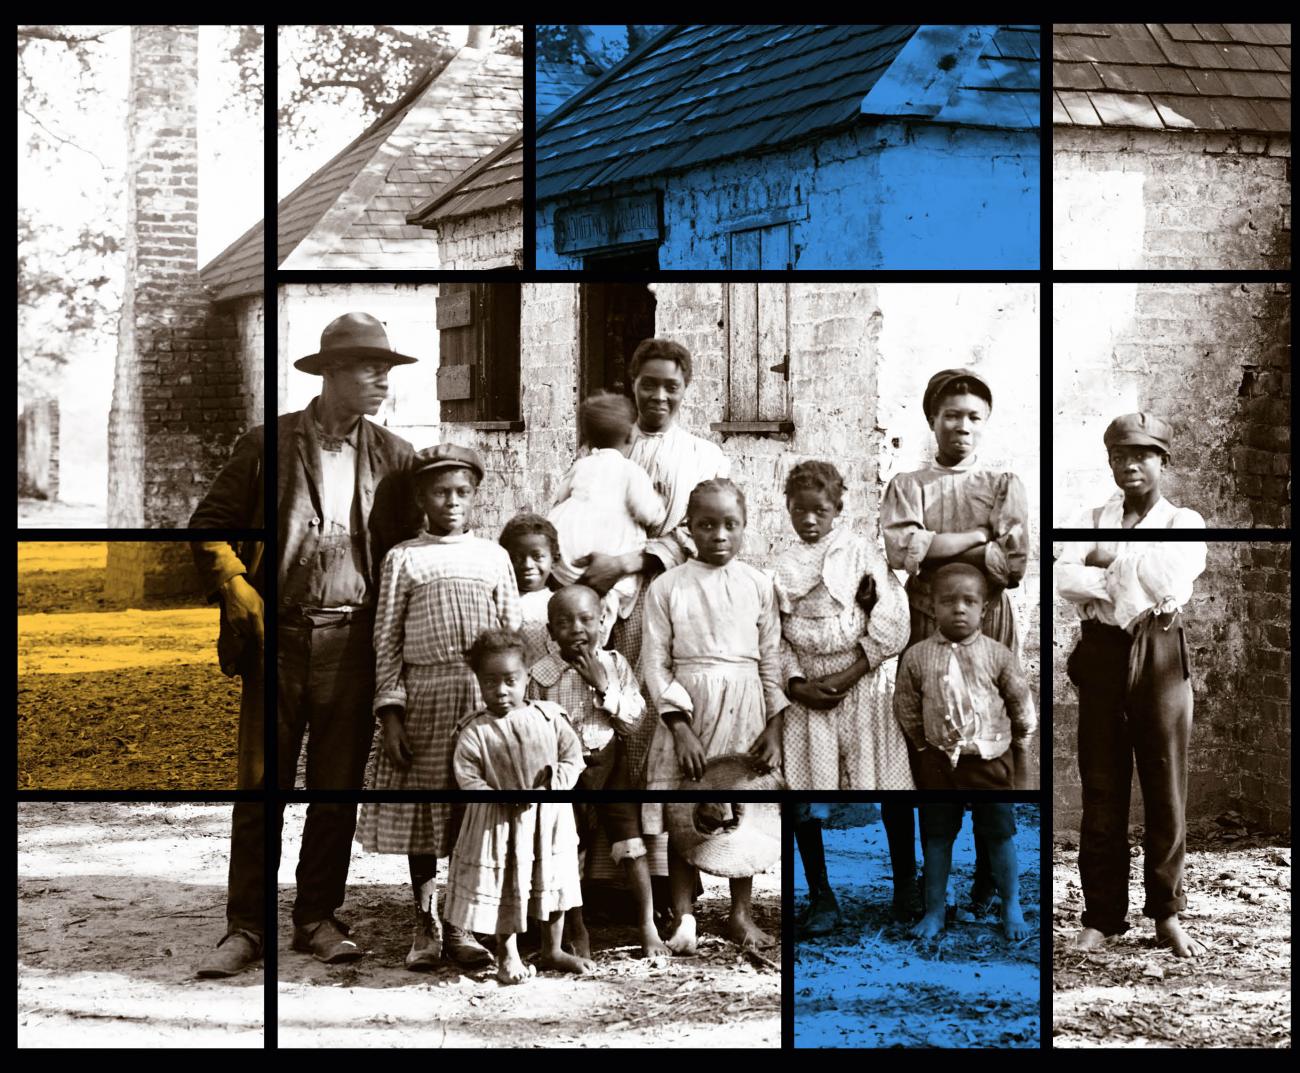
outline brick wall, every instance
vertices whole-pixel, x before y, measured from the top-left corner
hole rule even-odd
[[[437,229],[440,267],[447,270],[514,268],[521,267],[523,240],[523,212],[521,204],[514,204],[484,212],[479,212],[441,222]]]
[[[249,383],[234,314],[213,309],[204,294],[197,272],[197,27],[132,26],[131,99],[128,122],[127,271],[109,427],[109,525],[116,527],[183,527],[261,399]]]
[[[1289,658],[1290,646],[1290,553],[1285,544],[1211,542],[1206,571],[1196,583],[1193,599],[1185,610],[1194,699],[1194,726],[1189,757],[1189,818],[1213,817],[1230,808],[1239,811],[1248,822],[1276,832],[1290,830],[1290,740]],[[1077,693],[1065,674],[1065,661],[1078,639],[1077,615],[1072,605],[1058,597],[1054,600],[1053,661],[1053,822],[1057,831],[1077,831],[1080,812],[1080,793],[1077,763]],[[1135,776],[1130,822],[1141,823],[1141,800]]]
[[[1237,422],[1242,432],[1241,444],[1232,450],[1232,464],[1237,495],[1249,505],[1251,524],[1257,527],[1275,526],[1289,527],[1291,523],[1290,414],[1290,387],[1291,325],[1289,285],[1273,284],[1283,303],[1281,316],[1272,321],[1271,330],[1256,361],[1243,363],[1243,377],[1238,392]]]
[[[1038,268],[1039,143],[1035,133],[986,130],[930,124],[889,123],[863,126],[795,148],[723,162],[683,173],[617,187],[616,195],[663,189],[665,232],[659,255],[660,268],[725,268],[729,233],[743,218],[792,209],[794,266],[803,269],[856,268]],[[581,199],[556,199],[537,206],[537,268],[581,269],[581,257],[558,255],[553,244],[556,210]]]
[[[1102,503],[1115,492],[1101,437],[1107,424],[1118,414],[1146,409],[1168,420],[1174,429],[1172,463],[1161,485],[1170,502],[1198,510],[1212,527],[1288,524],[1289,518],[1289,285],[1257,283],[1058,284],[1054,288],[1054,523],[1059,526],[1077,525],[1079,512]]]
[[[59,407],[57,399],[39,399],[25,402],[17,418],[18,495],[47,500],[56,500],[59,496]]]
[[[181,542],[109,542],[107,546],[107,563],[104,578],[104,596],[110,603],[123,607],[142,607],[151,599],[193,596],[198,600],[203,596],[188,544]]]
[[[1053,131],[1054,268],[1063,269],[1288,269],[1290,265],[1290,138],[1213,133],[1104,130],[1057,127]]]

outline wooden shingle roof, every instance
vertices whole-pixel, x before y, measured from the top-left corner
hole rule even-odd
[[[1057,125],[1151,129],[1290,133],[1290,26],[1285,24],[1060,24],[1053,26],[1053,122]]]
[[[512,203],[521,203],[523,198],[523,132],[505,142],[448,184],[433,198],[422,204],[407,216],[408,223],[428,227],[439,221],[504,207]]]
[[[535,112],[538,120],[550,114],[594,80],[597,75],[589,72],[583,65],[539,60],[536,64],[535,85]]]
[[[381,117],[281,201],[277,210],[277,264],[286,268],[437,268],[438,262],[436,235],[408,222],[406,216],[522,126],[522,65],[519,58],[463,47],[446,63],[423,74]],[[259,223],[201,270],[201,277],[216,300],[263,291],[263,225]]]
[[[914,25],[674,26],[656,36],[542,122],[537,134],[536,193],[538,199],[691,167],[734,156],[764,151],[861,122],[866,98],[921,28]],[[999,125],[1014,113],[1016,126],[1036,126],[1038,73],[1036,27],[987,27],[983,48],[969,55],[946,87],[966,108],[943,115],[948,96],[924,114],[906,112],[892,91],[889,110],[876,113],[967,124],[980,103],[998,103],[1001,113],[980,115],[980,124]]]

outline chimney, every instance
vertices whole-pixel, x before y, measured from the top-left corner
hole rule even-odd
[[[490,25],[481,25],[475,26],[471,25],[468,29],[466,47],[481,50],[489,48],[494,26]]]
[[[229,381],[220,329],[210,322],[211,307],[198,275],[198,26],[132,26],[128,124],[126,279],[120,323],[109,431],[108,524],[112,527],[183,527],[221,449],[211,440],[226,424],[223,406],[236,404],[238,390]]]

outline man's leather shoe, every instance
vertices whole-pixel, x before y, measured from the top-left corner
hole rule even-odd
[[[233,976],[261,957],[262,938],[251,931],[239,930],[225,936],[196,969],[196,976],[200,978],[219,978]]]
[[[349,962],[359,959],[363,953],[356,943],[348,938],[342,925],[332,917],[323,920],[295,926],[292,949],[298,952],[309,953],[322,963],[331,964]]]

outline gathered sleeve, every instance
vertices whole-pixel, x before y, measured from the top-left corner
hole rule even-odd
[[[807,679],[807,675],[801,665],[797,653],[792,645],[783,636],[781,641],[780,650],[782,682],[783,686],[793,679]]]
[[[615,674],[604,693],[598,699],[598,706],[609,718],[616,732],[622,737],[635,731],[641,724],[645,713],[646,705],[634,672],[625,657],[615,650],[609,650],[610,660],[614,667]]]
[[[927,744],[925,736],[922,707],[920,649],[914,646],[905,653],[900,661],[896,677],[893,700],[895,718],[903,732],[918,750],[924,750]]]
[[[483,743],[473,723],[462,728],[456,739],[452,762],[453,773],[459,788],[469,790],[490,790],[499,789],[487,782],[483,751]]]
[[[557,761],[552,774],[550,790],[568,790],[574,787],[585,768],[582,746],[579,737],[567,715],[562,712],[555,719],[557,742]]]
[[[673,633],[668,604],[670,595],[669,589],[662,581],[665,574],[650,583],[645,596],[641,663],[641,667],[647,690],[647,699],[661,713],[671,710],[682,712],[693,718],[693,703],[687,690],[675,680],[672,663]]]
[[[861,556],[864,573],[869,573],[875,584],[876,602],[868,619],[867,632],[860,640],[859,644],[873,671],[885,660],[902,652],[910,636],[911,629],[909,601],[905,590],[877,548],[867,540],[863,540]]]
[[[403,677],[404,624],[410,593],[404,569],[405,557],[400,547],[390,551],[384,558],[376,607],[374,629],[375,669],[375,690],[373,708],[375,713],[388,705],[406,709],[406,693]]]
[[[759,574],[761,583],[759,587],[760,605],[758,622],[759,674],[764,693],[766,719],[770,720],[790,705],[784,691],[781,626],[775,587],[769,577]]]
[[[1008,650],[1003,653],[997,677],[997,687],[1005,705],[1012,728],[1012,742],[1021,743],[1028,740],[1037,728],[1038,723],[1029,686],[1014,654]]]
[[[1118,623],[1127,627],[1143,612],[1153,605],[1158,611],[1167,612],[1186,605],[1191,599],[1194,582],[1205,571],[1207,550],[1205,543],[1197,541],[1131,545],[1107,568],[1106,578]]]
[[[992,580],[1005,588],[1015,588],[1025,576],[1028,558],[1028,500],[1023,482],[1013,473],[1002,474],[1002,485],[995,500],[990,520],[993,538],[985,547],[985,571]]]
[[[663,499],[655,489],[647,473],[633,462],[626,467],[627,474],[626,503],[629,514],[638,524],[653,530],[661,529],[667,519],[667,507]]]
[[[502,628],[517,631],[522,625],[522,612],[515,574],[508,554],[505,549],[497,546],[498,556],[498,574],[493,592],[493,599],[497,612],[499,622]]]
[[[906,474],[900,474],[892,479],[887,487],[880,509],[880,521],[888,565],[893,569],[903,569],[912,577],[918,573],[936,534],[925,528],[921,486],[916,482],[908,479]]]

